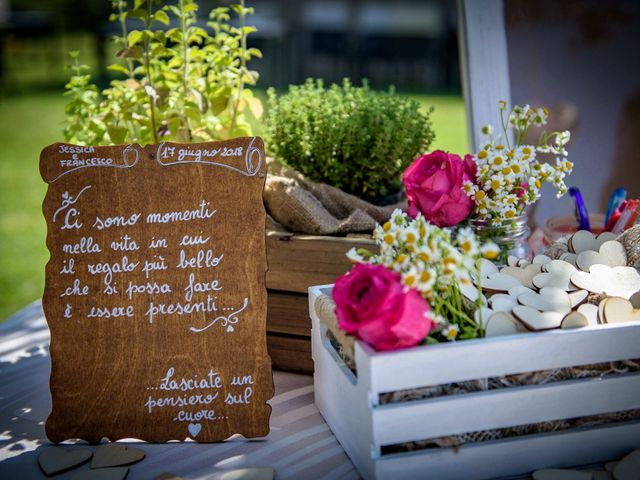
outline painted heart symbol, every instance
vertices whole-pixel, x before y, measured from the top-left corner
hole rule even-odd
[[[91,469],[129,465],[143,460],[145,456],[145,452],[140,449],[129,449],[126,445],[118,443],[109,443],[99,447],[95,452],[91,465]]]
[[[618,323],[634,321],[640,321],[640,309],[634,308],[631,302],[623,298],[617,297],[609,297],[603,301],[604,305],[603,312],[606,323]]]
[[[229,332],[233,332],[234,330],[234,328],[230,325],[228,325],[226,331]]]
[[[598,251],[585,251],[578,254],[576,258],[576,264],[582,271],[589,271],[590,266],[597,264],[601,264],[613,267],[627,265],[627,259],[626,252],[622,244],[616,241],[607,241],[601,245]]]
[[[195,438],[200,433],[201,429],[202,428],[200,423],[195,424],[191,422],[188,426],[188,430],[192,438]]]
[[[38,459],[39,466],[47,476],[62,472],[69,470],[86,462],[92,457],[92,452],[87,449],[74,449],[68,450],[58,447],[52,447],[44,450],[39,454]]]

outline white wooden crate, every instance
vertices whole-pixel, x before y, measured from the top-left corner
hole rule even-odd
[[[340,358],[326,336],[326,327],[318,319],[314,307],[317,297],[330,294],[330,286],[310,287],[310,310],[312,321],[312,354],[315,365],[315,401],[322,415],[359,471],[365,478],[394,479],[434,478],[441,479],[473,478],[484,479],[521,475],[540,468],[578,466],[620,458],[633,449],[640,447],[640,421],[631,421],[598,427],[572,429],[462,445],[458,448],[438,448],[381,455],[383,446],[465,433],[636,409],[640,409],[640,372],[471,393],[380,405],[379,394],[387,392],[550,369],[640,358],[640,324],[620,324],[464,341],[391,352],[377,352],[361,342],[355,342],[356,377]]]

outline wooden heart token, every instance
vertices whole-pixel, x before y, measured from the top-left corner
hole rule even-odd
[[[565,261],[569,263],[575,267],[578,268],[576,264],[577,255],[573,253],[568,252],[563,254],[558,258],[561,260]]]
[[[603,317],[606,323],[610,324],[613,323],[620,323],[636,321],[640,321],[640,309],[634,309],[630,301],[619,297],[607,297],[603,302]]]
[[[640,448],[632,452],[620,460],[615,466],[613,470],[613,475],[616,480],[638,480],[640,477]]]
[[[585,230],[580,230],[570,237],[568,241],[568,247],[570,252],[578,254],[582,252],[591,250],[594,251],[598,251],[601,245],[608,241],[616,240],[617,235],[610,232],[604,232],[596,237],[590,232]]]
[[[486,337],[491,337],[515,334],[526,331],[522,325],[514,316],[507,312],[494,312],[489,318],[486,325],[485,334]]]
[[[562,313],[548,311],[546,312],[542,312],[531,307],[522,305],[519,305],[513,308],[513,315],[519,320],[530,330],[538,331],[539,330],[547,330],[560,327],[564,316]]]
[[[634,308],[640,308],[640,291],[636,291],[629,299]]]
[[[571,301],[569,296],[565,290],[554,287],[543,287],[539,293],[525,293],[518,296],[518,301],[520,304],[534,308],[539,311],[544,312],[557,312],[563,314],[565,314],[571,311]]]
[[[518,263],[520,259],[517,256],[509,255],[507,259],[507,265],[510,266],[518,266]]]
[[[568,295],[570,299],[571,304],[571,308],[574,309],[586,302],[589,294],[588,290],[577,290],[569,293]]]
[[[593,265],[600,264],[612,267],[627,265],[627,258],[625,250],[622,244],[616,241],[607,241],[600,246],[599,251],[584,251],[578,254],[576,260],[576,264],[578,268],[584,271],[589,271],[589,268]]]
[[[507,266],[500,270],[501,273],[509,275],[519,280],[522,285],[526,287],[531,289],[535,288],[532,282],[534,276],[541,272],[542,264],[532,264],[522,268]]]
[[[227,471],[222,473],[219,480],[273,480],[275,477],[275,472],[273,468],[267,467],[259,467],[257,468],[245,468]]]
[[[477,309],[474,313],[474,319],[476,324],[480,325],[484,328],[486,328],[488,320],[495,312],[491,309],[484,307],[482,307]]]
[[[562,469],[546,469],[535,471],[532,476],[533,480],[592,480],[592,476],[590,472]]]
[[[640,274],[635,268],[622,266],[612,267],[598,264],[590,267],[589,272],[576,271],[571,276],[571,283],[578,287],[589,291],[593,293],[602,293],[606,292],[608,296],[617,296],[627,299],[640,289]]]
[[[577,312],[581,313],[587,320],[590,326],[597,325],[599,323],[598,316],[598,306],[588,303],[584,303],[578,307]]]
[[[488,277],[490,275],[499,271],[499,269],[494,263],[487,259],[483,258],[480,261],[480,276],[484,278],[484,277]]]
[[[561,260],[553,260],[543,266],[545,271],[534,276],[532,282],[536,288],[553,287],[560,288],[566,291],[575,290],[577,289],[571,282],[571,277],[577,270],[573,265]]]
[[[43,472],[48,476],[69,470],[86,462],[91,458],[93,454],[91,450],[81,448],[77,448],[66,450],[60,447],[50,447],[42,451],[38,457],[38,463]]]
[[[576,311],[570,311],[563,319],[561,325],[561,329],[568,329],[585,327],[589,325],[589,320],[582,314]]]
[[[507,294],[494,294],[489,300],[491,308],[494,312],[503,311],[510,312],[513,307],[517,305],[517,299]]]
[[[498,272],[489,275],[489,276],[481,280],[481,285],[484,290],[491,292],[507,292],[510,288],[523,284],[517,279],[509,275]]]
[[[520,285],[508,289],[508,293],[509,295],[517,298],[520,294],[527,293],[534,293],[537,291],[536,290]]]
[[[124,444],[118,443],[109,443],[101,446],[96,449],[91,465],[92,470],[93,469],[129,465],[136,463],[144,459],[145,455],[145,450],[129,448]]]
[[[551,261],[552,260],[549,256],[542,254],[537,254],[533,259],[531,263],[534,264],[538,264],[543,265]]]
[[[78,473],[72,477],[72,480],[124,480],[128,474],[129,468],[127,467],[117,467],[115,468],[104,468],[93,470],[85,470]]]

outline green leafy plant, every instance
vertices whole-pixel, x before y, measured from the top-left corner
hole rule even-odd
[[[365,199],[377,199],[399,191],[401,184],[401,174],[418,155],[428,149],[434,138],[430,120],[431,109],[427,112],[420,111],[419,102],[396,95],[392,88],[387,92],[373,92],[364,81],[362,87],[355,87],[346,78],[341,86],[335,84],[325,90],[322,81],[309,79],[302,86],[290,86],[288,93],[278,96],[273,89],[268,90],[267,144],[277,159],[315,180],[324,182]]]
[[[118,61],[107,68],[123,77],[112,81],[109,87],[101,92],[91,82],[87,67],[78,63],[77,52],[73,52],[72,76],[64,93],[70,100],[66,107],[65,139],[72,143],[96,145],[129,142],[145,144],[164,140],[182,142],[208,141],[252,134],[247,114],[259,119],[263,112],[262,104],[248,87],[256,84],[259,75],[246,67],[250,59],[262,56],[259,50],[247,47],[247,37],[257,29],[246,25],[246,17],[254,12],[245,6],[244,0],[234,6],[214,8],[209,14],[206,28],[196,25],[198,6],[195,0],[179,0],[160,7],[158,0],[112,0],[113,12],[109,20],[120,23],[120,34],[113,39],[118,47]],[[129,19],[137,19],[141,28],[128,31]],[[239,18],[238,27],[230,25],[232,12]]]

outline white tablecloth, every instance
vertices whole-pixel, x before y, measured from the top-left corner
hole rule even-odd
[[[249,441],[239,438],[218,444],[175,443],[165,444],[136,443],[134,448],[142,448],[146,453],[146,459],[130,467],[128,479],[152,479],[166,471],[187,479],[216,479],[223,470],[246,467],[274,467],[277,479],[358,479],[358,474],[315,407],[313,396],[313,377],[274,371],[275,395],[272,401],[271,432],[266,439]],[[0,479],[15,479],[44,478],[37,465],[38,452],[49,445],[44,434],[44,422],[50,410],[51,399],[48,387],[50,364],[48,348],[50,335],[42,313],[40,302],[36,302],[0,325]],[[78,472],[79,468],[66,474],[56,475],[54,479],[68,479]],[[80,469],[89,469],[87,464]]]

